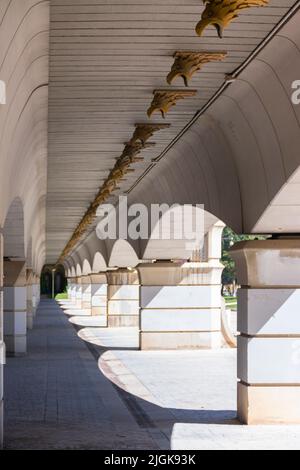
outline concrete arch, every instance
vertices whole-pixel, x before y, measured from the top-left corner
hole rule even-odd
[[[72,266],[71,269],[71,277],[76,277],[76,271],[75,266]]]
[[[64,260],[62,264],[62,265],[64,268],[66,277],[70,277],[71,275],[71,266],[69,260]]]
[[[116,240],[112,247],[109,259],[109,267],[135,267],[139,262],[139,258],[136,252],[131,244],[126,240],[118,239],[120,240]]]
[[[65,261],[69,267],[69,268],[71,271],[71,277],[81,276],[82,274],[82,262],[80,258],[77,253],[73,252]]]
[[[300,77],[300,36],[299,23],[300,13],[298,12],[244,70],[210,107],[171,148],[164,157],[140,182],[130,193],[130,202],[142,202],[148,206],[154,202],[204,204],[205,210],[231,227],[238,233],[266,233],[299,232],[300,208],[299,192],[300,142],[300,107],[292,103],[292,84],[298,72]],[[285,214],[281,216],[283,207]]]
[[[6,216],[3,230],[4,242],[4,256],[10,258],[16,258],[25,259],[25,242],[24,219],[24,211],[22,202],[20,198],[15,198],[10,205]]]
[[[92,272],[94,273],[98,273],[102,271],[106,271],[107,267],[107,265],[104,256],[98,250],[94,255],[93,259],[92,268]]]
[[[82,274],[82,269],[80,263],[77,263],[76,266],[76,276],[80,277]]]
[[[82,275],[87,275],[91,274],[92,270],[90,263],[86,258],[83,262],[82,267]]]
[[[197,252],[202,252],[204,249],[205,236],[209,231],[213,225],[217,223],[218,219],[201,208],[191,205],[185,208],[181,205],[176,205],[175,207],[168,210],[160,217],[152,231],[148,240],[141,240],[141,259],[148,260],[160,259],[158,260],[178,259],[182,260],[189,259]]]
[[[26,256],[26,264],[27,268],[31,268],[33,267],[33,263],[32,246],[32,239],[31,237],[27,245]]]
[[[0,181],[0,225],[3,225],[11,201],[18,197],[22,202],[23,206],[25,252],[21,255],[39,275],[45,262],[45,196],[47,185],[47,160],[48,76],[49,29],[49,1],[41,1],[25,0],[21,2],[8,2],[4,10],[0,13],[1,17],[0,40],[1,44],[0,57],[0,69],[1,79],[6,83],[6,104],[1,106],[0,119],[0,145],[1,149],[0,162],[1,166]]]

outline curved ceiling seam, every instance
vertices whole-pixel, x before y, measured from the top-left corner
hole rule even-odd
[[[277,73],[273,66],[261,59],[259,61],[263,63],[269,67],[278,80],[278,82],[283,90],[285,95],[287,96],[289,102],[291,102],[291,98],[289,94],[287,93],[286,89],[283,84],[281,79]],[[293,111],[293,113],[297,122],[298,122],[298,126],[300,126],[300,116],[299,118],[294,108],[294,106],[290,106]],[[299,49],[298,50],[299,52]]]
[[[209,149],[205,143],[203,137],[198,134],[197,130],[192,128],[190,130],[192,134],[196,134],[198,138],[201,143],[201,144],[204,149],[205,153],[207,156],[214,176],[215,186],[217,190],[216,193],[217,198],[218,202],[218,208],[217,212],[220,213],[221,206],[220,201],[220,194],[218,182],[217,174],[213,161],[214,160],[211,155],[211,153]],[[197,158],[197,155],[194,150],[194,153],[198,163],[198,161],[200,161],[200,158]],[[184,140],[184,135],[183,138]]]
[[[16,120],[15,125],[13,130],[13,134],[15,133],[16,129],[17,128],[26,109],[29,103],[31,103],[31,99],[33,99],[36,97],[35,93],[40,91],[45,88],[49,89],[48,88],[48,83],[42,83],[37,86],[32,90],[31,91],[27,97],[26,101],[23,106],[20,113],[19,113],[17,121]],[[2,140],[1,138],[0,141]]]
[[[19,167],[19,172],[23,173],[22,172],[26,166],[26,160],[35,165],[39,162],[44,160],[48,153],[47,145],[45,141],[47,134],[47,130],[45,125],[47,120],[43,118],[43,121],[33,123],[33,127],[30,127],[28,139],[26,139],[26,143],[23,148],[20,143],[16,141],[16,145],[12,145],[7,152],[7,160],[11,163],[18,160],[21,156],[22,160],[22,164]],[[14,171],[12,163],[9,166],[12,172]],[[22,134],[26,134],[26,130],[28,127],[22,130]],[[16,129],[17,136],[19,129]],[[31,162],[29,161],[31,154]],[[16,138],[14,133],[14,139]],[[30,154],[31,150],[33,152]],[[32,158],[34,154],[34,159]],[[14,152],[14,155],[11,154]],[[41,125],[43,126],[41,129]],[[29,172],[25,172],[26,174]]]
[[[256,144],[256,148],[257,148],[261,163],[264,173],[264,178],[266,185],[267,194],[267,198],[270,199],[270,191],[269,184],[267,176],[267,173],[263,156],[261,146],[260,148],[259,142],[257,138],[256,133],[253,128],[248,118],[245,114],[243,109],[242,109],[237,101],[232,97],[225,94],[223,96],[233,102],[240,112],[241,116],[243,117],[245,122],[247,126],[250,130]]]
[[[294,46],[295,46],[295,48],[299,50],[300,53],[300,49],[297,43],[288,36],[286,36],[281,33],[280,33],[276,36],[278,37],[288,41],[289,42]]]
[[[268,116],[268,120],[273,130],[274,134],[274,136],[278,145],[278,148],[280,152],[280,155],[282,163],[282,168],[286,179],[288,176],[284,158],[283,155],[283,151],[279,136],[276,128],[273,122],[265,104],[262,100],[256,89],[252,84],[252,83],[244,79],[238,79],[248,85],[249,85],[254,92],[261,104],[264,110],[266,115]]]
[[[25,19],[27,19],[27,16],[32,13],[32,12],[34,9],[42,4],[50,4],[50,0],[40,0],[40,1],[33,5],[27,10],[25,14],[22,18],[18,24],[17,30],[16,28],[14,34],[11,39],[11,40],[8,45],[8,47],[4,56],[3,60],[0,65],[0,71],[2,68],[3,64],[5,61],[11,46],[14,42],[16,36],[20,29],[23,25]]]
[[[224,142],[226,143],[226,146],[228,150],[228,154],[232,162],[235,169],[236,176],[236,180],[238,188],[240,199],[240,212],[239,219],[241,223],[241,231],[244,231],[244,220],[243,213],[244,215],[243,202],[241,188],[241,183],[239,175],[240,173],[236,160],[233,155],[233,153],[227,136],[219,121],[215,119],[215,117],[211,115],[209,111],[208,111],[206,115],[208,117],[214,121],[214,125],[218,128],[220,133],[222,134]]]
[[[22,51],[18,57],[15,62],[15,64],[9,77],[7,81],[7,86],[9,86],[11,80],[20,62],[23,57],[24,53],[27,52],[27,48],[30,44],[33,41],[37,39],[39,35],[49,34],[50,32],[50,30],[44,30],[40,31],[30,38],[30,39],[26,44]],[[44,54],[38,57],[42,57],[47,56],[49,59],[49,45],[48,48],[48,54]],[[1,68],[0,70],[1,72]]]
[[[208,198],[210,210],[212,210],[212,203],[211,196],[209,188],[209,184],[205,169],[204,168],[200,157],[199,159],[195,151],[194,147],[190,141],[184,140],[184,136],[183,135],[182,141],[184,141],[186,145],[190,148],[191,152],[194,156],[195,160],[197,164],[201,169],[206,188],[206,193]],[[203,144],[202,139],[199,139],[200,143],[203,148],[205,153],[207,154],[207,150],[205,146]]]
[[[24,123],[23,129],[18,126],[12,134],[13,138],[20,131],[23,136],[25,144],[24,145],[20,142],[18,143],[19,147],[21,146],[23,152],[26,145],[33,145],[29,142],[32,138],[33,134],[36,134],[35,138],[39,134],[47,134],[47,117],[45,117],[47,111],[47,107],[41,105],[37,109],[34,116],[41,114],[41,118],[33,120],[31,122],[30,130],[28,130],[27,122]],[[14,146],[12,145],[7,153],[11,153],[11,148]],[[44,144],[45,148],[47,149],[47,143]],[[19,149],[18,151],[17,153],[19,153]]]
[[[15,92],[10,101],[10,103],[8,106],[7,111],[5,114],[5,118],[3,122],[2,130],[0,138],[0,142],[2,142],[3,134],[5,134],[5,132],[6,126],[10,116],[11,110],[20,91],[20,89],[23,93],[25,90],[21,89],[21,87],[25,82],[25,86],[27,83],[25,80],[30,69],[33,64],[35,64],[35,59],[24,72],[24,73],[20,79],[16,88],[15,87]],[[28,83],[28,88],[32,86],[32,84]],[[19,115],[19,117],[22,113],[22,110]],[[47,55],[43,56],[41,57],[47,57]],[[37,86],[35,89],[38,88]]]
[[[13,0],[9,0],[8,4],[1,19],[0,23],[0,27],[1,27],[8,11],[10,8],[11,4]]]
[[[31,141],[26,151],[23,156],[24,162],[23,166],[19,170],[20,174],[23,174],[23,178],[24,182],[23,185],[25,188],[27,180],[26,177],[27,177],[32,179],[34,167],[36,167],[37,157],[42,158],[38,156],[42,155],[43,161],[46,155],[46,151],[42,154],[41,153],[41,147],[40,143],[42,142],[42,137],[37,141]],[[36,168],[35,174],[36,172],[36,177],[33,179],[38,183],[41,179],[46,180],[46,171],[40,174]],[[33,163],[33,167],[31,171],[26,164],[25,160],[28,155],[30,157],[27,159],[32,161],[29,163]],[[30,194],[32,190],[33,191],[38,191],[38,184],[34,187],[33,187],[26,191]],[[18,160],[21,153],[21,150],[17,155],[16,159]],[[25,174],[23,167],[28,168],[28,170]],[[33,149],[38,145],[37,152]],[[35,155],[34,162],[32,156]],[[34,151],[30,153],[31,149]],[[16,176],[19,173],[15,173]],[[14,171],[13,167],[11,170]]]

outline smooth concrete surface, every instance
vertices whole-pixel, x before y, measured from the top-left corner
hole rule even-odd
[[[237,375],[241,382],[238,388],[238,414],[241,421],[250,424],[300,423],[299,393],[300,389],[300,345],[299,294],[300,282],[299,275],[300,241],[297,237],[284,237],[280,239],[255,240],[236,243],[231,250],[231,254],[236,264],[238,284],[242,286],[238,294],[238,330],[240,334],[237,341],[238,361]]]
[[[93,316],[100,316],[104,317],[107,326],[107,284],[105,283],[93,283],[91,286],[91,297],[92,295],[91,304],[91,312]]]
[[[92,297],[91,282],[89,276],[83,276],[82,279],[82,305],[81,305],[83,309],[90,309],[91,311],[92,305]]]
[[[4,426],[5,432],[4,445],[6,449],[153,449],[166,445],[164,437],[159,430],[144,427],[138,422],[139,418],[131,412],[128,403],[129,398],[123,394],[100,372],[95,357],[78,337],[76,331],[55,301],[42,300],[38,310],[34,329],[28,333],[28,355],[23,358],[9,358],[5,367],[5,401]]]
[[[270,385],[278,384],[285,385],[296,384],[300,385],[300,338],[277,337],[259,338],[261,337],[247,338],[242,336],[238,336],[238,376],[244,383],[251,384],[266,384]]]
[[[253,425],[261,424],[263,415],[264,425],[281,424],[295,424],[299,425],[300,419],[300,386],[249,386],[240,382],[238,385],[238,401],[239,417],[242,423],[249,423]]]
[[[149,450],[170,449],[300,449],[300,426],[242,426],[236,419],[236,351],[231,349],[212,351],[137,351],[134,339],[138,334],[125,328],[92,329],[94,338],[98,337],[98,346],[89,339],[90,328],[71,325],[72,316],[66,315],[56,302],[42,299],[38,310],[34,329],[28,333],[28,356],[23,358],[9,358],[5,370],[5,449],[144,449]]]
[[[114,270],[107,273],[108,284],[107,299],[108,327],[139,327],[139,283],[138,274],[135,270],[121,269]]]
[[[96,274],[92,274],[89,276],[91,283],[91,314],[94,316],[101,316],[105,326],[107,326],[107,290],[108,292],[107,283],[107,277],[105,273],[100,273]]]
[[[101,329],[97,328],[90,327],[82,329],[78,332],[78,336],[85,341],[94,345],[106,348],[117,348],[134,349],[139,350],[139,329],[134,327],[125,328],[127,327],[113,328]],[[72,322],[72,317],[69,321]]]
[[[6,346],[6,350],[8,354],[17,356],[26,354],[26,350],[27,318],[27,302],[26,298],[27,286],[17,287],[4,287],[3,300],[3,307],[4,305],[3,316],[4,339]]]
[[[208,262],[168,262],[140,263],[137,268],[140,276],[140,308],[141,350],[206,349],[221,347],[221,275],[223,266],[218,259],[208,259]],[[216,245],[219,251],[221,244],[221,229],[217,227],[218,236]],[[207,243],[206,248],[212,253],[212,247]],[[209,233],[215,231],[214,227]]]
[[[238,315],[238,330],[252,336],[257,335],[274,335],[278,334],[283,335],[296,334],[300,335],[300,317],[299,313],[300,297],[300,289],[247,289],[243,288],[238,290],[238,303],[241,311],[243,311],[243,315]]]

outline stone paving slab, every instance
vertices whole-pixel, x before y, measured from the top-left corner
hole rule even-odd
[[[300,426],[243,426],[236,423],[232,425],[224,425],[185,423],[176,423],[174,426],[171,439],[171,445],[172,449],[181,450],[300,450]]]
[[[42,300],[33,328],[28,334],[28,356],[21,358],[9,358],[5,371],[5,449],[103,449],[107,450],[136,449],[155,450],[171,448],[175,450],[214,449],[300,449],[300,426],[241,426],[236,419],[236,351],[228,349],[213,351],[137,351],[138,330],[134,328],[104,328],[93,326],[93,320],[70,305],[64,311],[52,300]]]
[[[78,333],[79,337],[83,340],[101,347],[112,350],[113,349],[122,350],[131,349],[138,350],[139,344],[139,329],[134,327],[126,328],[128,327],[118,328],[94,328],[85,328],[81,329]]]
[[[168,445],[175,450],[210,450],[225,449],[230,450],[253,449],[300,449],[300,426],[243,426],[236,420],[236,349],[223,349],[211,351],[138,351],[129,348],[136,343],[127,342],[130,336],[128,330],[122,335],[122,329],[109,329],[93,333],[99,338],[93,341],[97,344],[105,344],[110,350],[102,354],[99,360],[99,367],[109,378],[130,394],[141,398],[140,405],[146,415],[150,417],[156,430],[160,430],[169,440]],[[127,350],[114,349],[117,337],[120,342],[126,340]],[[132,338],[136,334],[132,328]]]
[[[113,384],[99,371],[97,362],[85,345],[78,337],[76,331],[54,301],[42,300],[33,330],[28,333],[28,355],[23,358],[8,358],[5,372],[5,448],[10,449],[150,449],[156,449],[158,444],[154,440],[148,430],[140,426]]]
[[[106,320],[104,316],[96,316],[74,315],[76,316],[71,316],[69,319],[70,323],[80,327],[105,327],[106,325]]]

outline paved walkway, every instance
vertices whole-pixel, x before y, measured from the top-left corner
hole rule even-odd
[[[28,355],[23,358],[9,358],[5,370],[5,448],[14,449],[156,449],[161,438],[160,433],[139,423],[126,403],[125,393],[117,390],[107,378],[99,372],[97,362],[82,340],[78,338],[76,331],[57,304],[52,301],[42,300],[33,328],[28,334]]]
[[[5,447],[12,449],[170,449],[278,449],[300,449],[300,426],[241,426],[236,420],[236,350],[202,351],[142,352],[137,350],[137,329],[99,329],[99,319],[90,317],[67,302],[62,302],[63,311],[54,301],[42,300],[33,329],[28,335],[28,356],[21,358],[9,359],[5,371]]]

